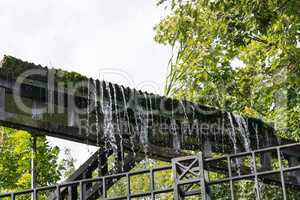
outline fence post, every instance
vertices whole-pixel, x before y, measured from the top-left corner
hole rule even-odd
[[[177,200],[183,200],[185,197],[190,196],[201,196],[201,200],[207,200],[210,198],[209,197],[206,185],[204,170],[204,165],[202,153],[199,153],[198,155],[182,157],[172,159],[172,164],[174,184],[174,199]],[[201,187],[200,191],[191,189],[193,185],[197,185]]]

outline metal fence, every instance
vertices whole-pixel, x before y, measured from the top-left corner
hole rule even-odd
[[[58,200],[65,199],[71,200],[100,199],[106,200],[129,199],[133,200],[142,199],[174,199],[178,200],[183,199],[201,199],[205,200],[216,199],[274,199],[295,200],[300,199],[300,143],[292,144],[267,148],[264,149],[210,158],[202,158],[202,154],[172,159],[172,166],[169,166],[132,172],[123,173],[59,184],[54,186],[43,187],[17,192],[8,193],[0,195],[0,199],[9,199],[13,200],[18,199],[54,199]]]

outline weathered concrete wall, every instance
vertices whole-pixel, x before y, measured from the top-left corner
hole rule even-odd
[[[234,137],[237,143],[233,142],[232,128],[238,129],[239,127],[236,120],[230,121],[232,114],[213,108],[143,92],[103,81],[89,79],[79,74],[50,69],[29,63],[10,57],[6,57],[1,61],[0,78],[0,121],[2,125],[30,131],[39,134],[43,134],[89,144],[103,143],[103,113],[101,105],[111,102],[113,111],[113,122],[115,126],[125,125],[122,131],[123,142],[127,149],[132,149],[132,143],[136,144],[134,147],[150,154],[154,154],[159,157],[172,157],[183,151],[202,150],[209,156],[211,152],[232,152],[235,145],[239,151],[245,151],[245,138],[237,132]],[[255,149],[290,142],[276,137],[273,128],[257,119],[246,118],[247,126],[249,133],[250,148]],[[140,131],[135,129],[142,126],[143,122],[136,117],[138,113],[143,113],[142,118],[148,115],[146,145],[141,139]],[[18,78],[25,77],[24,73],[29,70],[37,70],[35,74],[25,78],[20,85],[20,95],[15,95],[18,90]],[[24,104],[29,108],[29,112],[23,112],[14,98],[19,96]],[[98,130],[100,137],[100,142],[92,125],[98,120]],[[91,127],[91,131],[84,131],[83,124],[84,120]],[[95,104],[96,98],[97,110],[90,110],[88,105]],[[171,130],[171,125],[176,125],[176,134]],[[91,95],[91,90],[96,91],[96,97]],[[82,112],[78,112],[75,107],[80,108]],[[165,130],[161,125],[166,125]],[[82,87],[78,87],[81,83]]]

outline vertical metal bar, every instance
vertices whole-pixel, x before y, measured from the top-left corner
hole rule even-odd
[[[180,200],[179,197],[179,192],[177,176],[176,161],[172,161],[173,180],[174,181],[173,186],[174,196],[174,200]]]
[[[60,186],[58,184],[56,190],[57,200],[61,200],[60,193]]]
[[[205,179],[204,168],[203,156],[202,155],[204,154],[200,153],[198,155],[199,168],[200,172],[200,176],[199,179],[200,177],[201,189],[201,200],[205,200],[208,198],[206,198],[207,196]]]
[[[206,188],[206,200],[211,200],[211,192],[209,187],[210,186],[206,184],[210,181],[209,176],[209,171],[208,170],[204,170],[204,177]],[[205,166],[205,162],[204,165],[202,166]]]
[[[227,156],[228,168],[228,173],[229,177],[228,177],[230,181],[230,187],[231,199],[234,200],[234,191],[232,177],[231,161],[231,160],[229,156]]]
[[[257,172],[256,161],[255,152],[252,151],[252,157],[253,163],[252,161],[253,167],[253,172],[255,176],[255,182],[256,196],[256,200],[260,200],[261,199],[260,194],[258,179]]]
[[[102,194],[103,198],[101,199],[105,200],[106,198],[106,182],[105,184],[106,180],[105,182],[105,177],[103,177],[102,182]]]
[[[15,196],[13,192],[11,194],[11,200],[15,200]]]
[[[33,135],[32,138],[32,145],[31,149],[32,147],[31,158],[31,187],[32,189],[36,188],[36,174],[35,170],[36,150],[36,140],[37,140],[36,136]],[[31,196],[31,199],[34,200],[36,199],[34,191]]]
[[[85,198],[87,190],[87,182],[84,182],[82,185],[81,192],[83,197]],[[85,171],[82,176],[82,179],[86,179],[89,178],[86,171]]]
[[[130,195],[131,197],[131,191],[130,186],[131,188],[130,181],[130,177],[129,173],[126,174],[127,182],[127,199],[130,200],[131,199]]]
[[[36,136],[33,136],[32,139],[32,147],[31,162],[31,187],[33,190],[36,186],[36,180],[35,165],[36,148],[36,140],[37,140]]]
[[[287,200],[286,193],[285,183],[283,169],[281,160],[280,149],[279,147],[276,148],[277,152],[277,155],[279,163],[280,173],[282,188],[282,189],[284,200]]]
[[[78,181],[77,183],[70,186],[71,191],[71,195],[69,196],[71,196],[71,200],[78,200],[78,188],[77,190],[78,186]]]
[[[80,200],[84,200],[84,195],[83,190],[84,186],[82,185],[84,184],[81,180],[80,183]]]
[[[150,185],[151,195],[151,199],[154,199],[154,192],[155,188],[154,181],[154,174],[153,169],[150,169]]]
[[[37,200],[37,190],[35,188],[33,191],[33,199],[36,200]]]
[[[67,189],[67,198],[68,200],[72,200],[72,195],[73,197],[72,192],[72,186],[68,186]]]

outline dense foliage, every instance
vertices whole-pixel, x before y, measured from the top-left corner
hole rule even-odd
[[[169,73],[167,78],[165,90],[166,94],[198,103],[212,106],[252,117],[261,118],[265,121],[274,124],[277,134],[295,140],[300,140],[300,14],[300,1],[296,0],[203,0],[161,0],[157,3],[169,10],[169,14],[155,26],[155,40],[159,43],[172,47],[172,55],[169,62]],[[237,199],[255,199],[254,181],[248,180],[235,183],[235,193]],[[262,199],[282,199],[280,186],[265,185],[261,184]],[[228,185],[221,185],[211,188],[214,194],[213,199],[230,199]],[[294,191],[287,191],[290,199],[298,199],[299,195]],[[217,173],[211,176],[219,176]]]
[[[13,191],[30,188],[31,176],[30,168],[32,155],[32,135],[25,131],[19,131],[12,129],[1,127],[0,134],[0,193],[7,191]],[[37,186],[42,186],[54,184],[74,171],[74,159],[70,156],[70,152],[66,150],[64,159],[59,160],[58,156],[60,151],[58,147],[50,147],[45,136],[39,136],[37,139],[37,151],[35,155],[36,171],[36,180]]]
[[[290,138],[299,139],[300,105],[300,45],[299,41],[300,33],[300,1],[296,0],[281,1],[277,0],[238,0],[198,0],[192,1],[170,0],[162,0],[157,4],[164,5],[170,9],[170,14],[162,20],[155,28],[156,33],[155,38],[158,43],[173,46],[173,53],[169,65],[170,69],[165,88],[166,94],[182,98],[236,112],[249,116],[261,118],[266,121],[275,123],[278,133]]]

